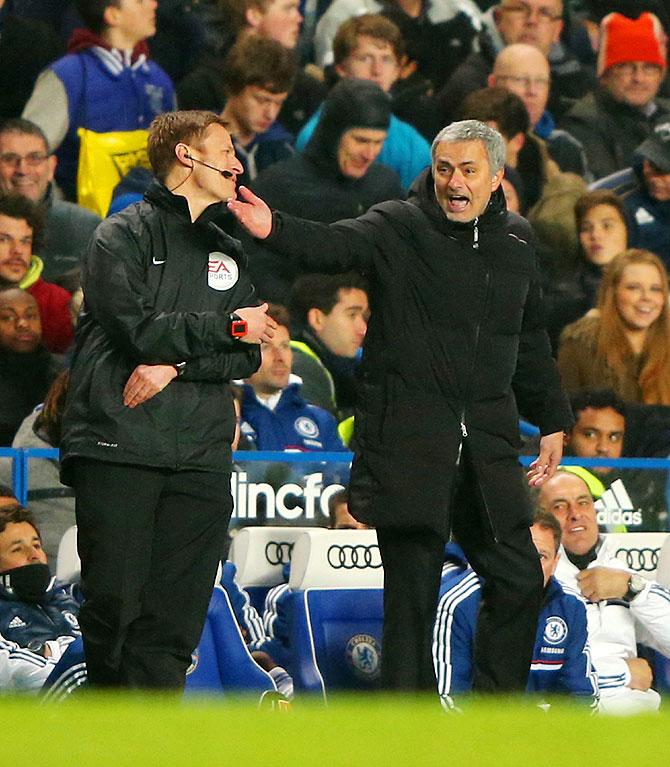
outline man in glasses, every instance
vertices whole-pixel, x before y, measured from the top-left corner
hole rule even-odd
[[[41,206],[45,215],[45,223],[43,240],[38,253],[44,263],[43,278],[51,282],[56,282],[71,290],[75,285],[62,276],[79,266],[79,261],[94,230],[100,220],[96,214],[73,203],[59,199],[55,193],[54,174],[57,162],[55,156],[49,153],[46,137],[40,128],[30,121],[18,118],[5,121],[0,126],[0,192],[20,195]]]
[[[670,101],[657,97],[666,72],[666,35],[657,17],[650,13],[642,13],[635,21],[616,12],[605,17],[601,24],[601,43],[597,66],[599,88],[579,100],[564,117],[560,124],[583,144],[594,178],[600,178],[631,165],[633,151],[652,133],[654,127],[670,121]]]
[[[439,106],[445,125],[457,115],[461,104],[467,95],[487,85],[487,78],[492,71],[496,57],[505,47],[519,43],[524,43],[536,47],[548,58],[551,68],[550,108],[556,115],[561,113],[565,99],[577,99],[586,94],[595,84],[594,79],[561,44],[560,37],[563,26],[563,0],[502,0],[483,15],[484,28],[479,37],[479,51],[468,56],[452,75],[437,96]]]
[[[565,131],[556,129],[554,119],[547,107],[551,82],[550,64],[546,56],[539,48],[527,43],[515,43],[504,48],[496,58],[492,74],[488,78],[488,86],[500,86],[517,95],[521,98],[528,113],[531,133],[545,141],[550,155],[562,171],[573,172],[583,177],[588,177],[589,171],[583,149],[577,140]]]

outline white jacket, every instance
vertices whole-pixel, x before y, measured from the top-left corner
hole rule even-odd
[[[601,698],[601,710],[607,713],[631,713],[658,709],[661,697],[653,689],[645,692],[628,688],[631,678],[626,660],[637,657],[637,643],[643,644],[670,657],[670,591],[651,580],[643,590],[629,603],[622,600],[609,600],[596,603],[587,602],[588,631],[593,662],[598,676]],[[580,591],[577,580],[578,568],[570,562],[562,548],[555,576],[564,586]],[[596,558],[588,567],[606,567],[627,570],[623,562],[615,558],[613,544],[601,537],[601,545]]]

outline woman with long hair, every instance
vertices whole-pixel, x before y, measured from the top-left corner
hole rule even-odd
[[[650,251],[629,248],[605,266],[597,304],[598,312],[580,319],[565,328],[561,336],[558,354],[558,363],[566,390],[572,392],[586,388],[613,388],[624,400],[649,404],[670,405],[670,317],[668,305],[668,276],[662,261]]]

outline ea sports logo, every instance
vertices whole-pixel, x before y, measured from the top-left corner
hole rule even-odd
[[[220,252],[211,252],[208,257],[208,286],[219,291],[225,291],[230,289],[237,283],[239,276],[239,270],[237,264],[234,259],[227,255]]]

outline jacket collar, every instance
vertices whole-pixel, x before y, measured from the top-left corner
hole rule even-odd
[[[477,247],[479,231],[487,231],[502,225],[506,212],[506,204],[502,185],[493,193],[487,207],[481,215],[471,221],[462,223],[450,221],[446,216],[439,205],[435,196],[432,170],[429,166],[415,180],[411,186],[408,201],[421,209],[430,220],[438,231],[451,237],[472,233],[474,246]]]
[[[40,279],[43,268],[43,262],[41,258],[35,255],[32,255],[29,267],[26,274],[19,284],[19,287],[25,290],[32,286]]]
[[[220,226],[224,225],[226,219],[230,220],[231,215],[228,211],[224,202],[212,203],[202,212],[195,222],[191,222],[191,216],[187,198],[182,195],[174,194],[162,183],[154,178],[144,196],[146,200],[165,210],[169,210],[180,218],[185,219],[190,223],[196,224],[206,224],[213,222]]]

